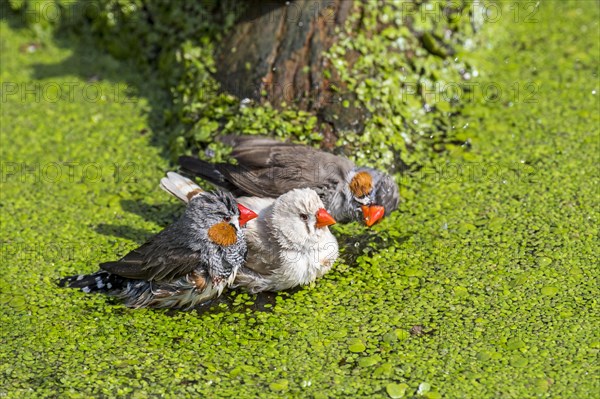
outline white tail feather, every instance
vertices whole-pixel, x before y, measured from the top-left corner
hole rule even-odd
[[[186,203],[187,203],[194,197],[204,191],[195,183],[191,180],[174,172],[168,172],[166,177],[163,177],[160,182],[160,187],[164,190]]]

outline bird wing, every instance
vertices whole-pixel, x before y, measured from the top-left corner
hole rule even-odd
[[[218,170],[232,183],[250,195],[257,196],[277,197],[293,189],[310,187],[316,190],[327,187],[337,187],[354,165],[350,160],[306,146],[280,142],[262,138],[245,137],[238,137],[231,155],[238,161],[238,165],[224,164],[218,165]]]
[[[238,197],[236,200],[241,204],[246,207],[250,209],[256,213],[260,215],[264,210],[274,203],[275,199],[274,198],[256,197]]]
[[[272,274],[273,270],[281,266],[281,262],[279,259],[279,251],[278,244],[274,242],[273,238],[269,233],[270,228],[267,223],[267,216],[251,221],[245,231],[246,238],[248,249],[246,260],[244,267],[261,276],[267,276]]]
[[[145,280],[172,280],[186,275],[197,269],[202,262],[199,252],[183,246],[173,246],[161,245],[162,239],[160,234],[138,248],[130,252],[121,259],[117,261],[101,263],[100,268],[111,273],[127,278]]]

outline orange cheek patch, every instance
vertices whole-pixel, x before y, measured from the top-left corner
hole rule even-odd
[[[220,222],[212,226],[208,230],[208,236],[211,241],[216,244],[222,246],[229,246],[235,244],[237,240],[236,230],[233,226],[228,223],[224,222]]]
[[[371,175],[367,172],[358,172],[352,179],[349,185],[350,189],[354,196],[359,198],[371,193],[373,184]]]

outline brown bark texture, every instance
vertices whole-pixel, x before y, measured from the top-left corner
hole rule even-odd
[[[331,133],[347,130],[361,132],[364,125],[364,111],[350,106],[342,107],[343,100],[353,100],[353,95],[345,90],[343,84],[335,80],[324,54],[336,40],[336,27],[342,28],[354,6],[353,0],[321,0],[267,1],[251,0],[238,19],[236,25],[220,45],[217,54],[217,78],[224,89],[242,99],[248,98],[260,103],[268,102],[275,107],[290,105],[316,114],[326,127],[325,137],[332,140]],[[328,69],[330,76],[325,75]]]

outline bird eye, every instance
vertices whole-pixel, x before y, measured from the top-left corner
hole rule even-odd
[[[231,217],[227,216],[228,217],[224,217],[223,219],[225,222],[229,222],[231,221]]]
[[[306,214],[300,214],[300,218],[304,221],[307,221],[308,219],[308,215]]]

